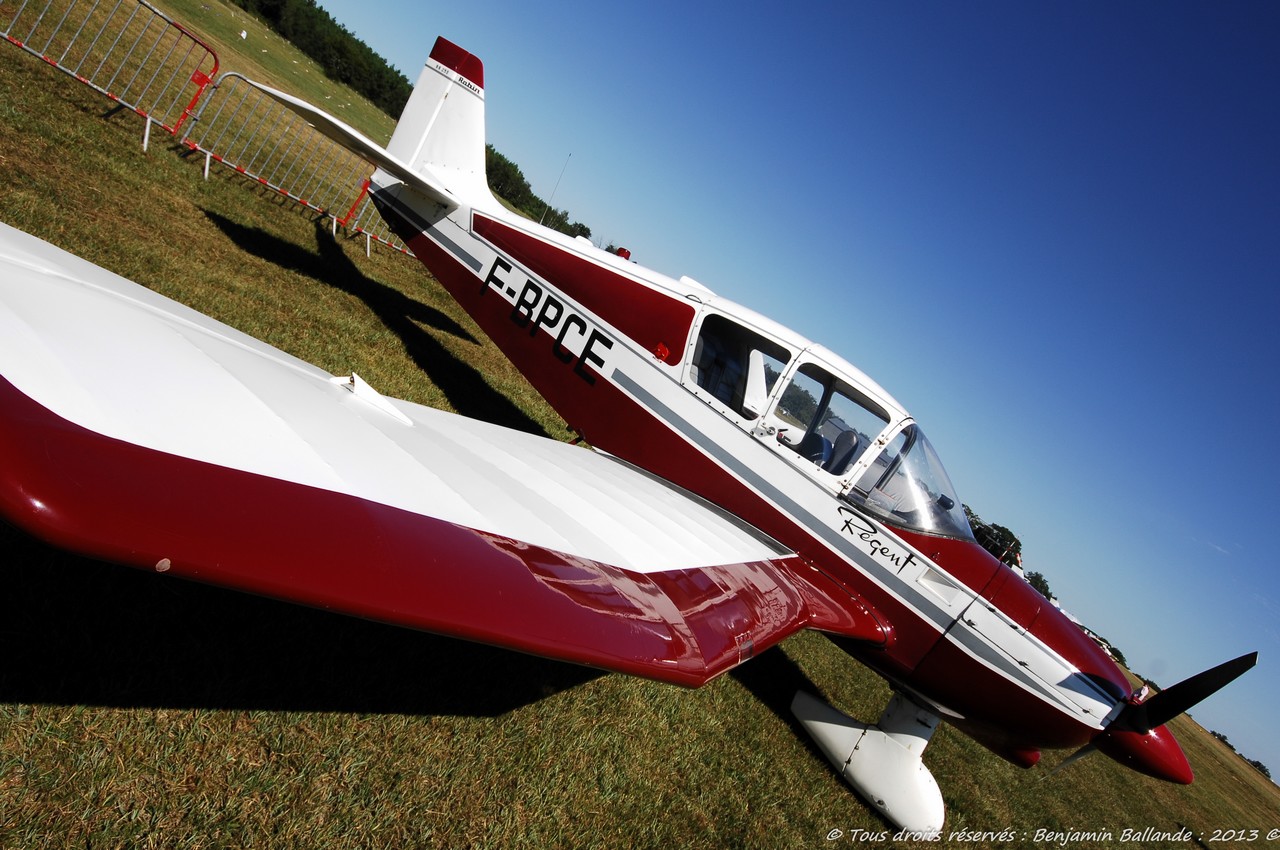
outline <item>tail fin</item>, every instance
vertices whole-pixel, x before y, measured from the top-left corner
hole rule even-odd
[[[402,114],[387,148],[389,154],[415,171],[433,173],[460,198],[488,197],[485,162],[484,87],[483,61],[440,36],[436,42]]]
[[[484,113],[483,67],[479,59],[439,37],[386,150],[340,120],[293,96],[251,80],[245,80],[303,118],[319,132],[376,165],[386,177],[374,181],[383,184],[404,182],[447,209],[493,197],[486,180]]]

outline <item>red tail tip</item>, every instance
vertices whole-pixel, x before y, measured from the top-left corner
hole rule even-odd
[[[484,79],[483,62],[477,57],[442,37],[438,37],[430,55],[431,59],[458,73],[481,89],[484,89]]]

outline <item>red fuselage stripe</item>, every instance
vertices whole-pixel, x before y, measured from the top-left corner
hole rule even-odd
[[[567,367],[550,354],[554,341],[548,333],[530,333],[528,327],[513,322],[511,305],[488,290],[479,275],[390,207],[382,203],[380,211],[414,253],[557,412],[590,443],[692,491],[742,518],[813,562],[854,596],[865,600],[885,623],[910,622],[916,614],[873,584],[850,577],[851,568],[841,560],[834,562],[824,544],[759,494],[751,490],[610,381],[597,379],[585,393]],[[891,678],[903,680],[939,637],[937,630],[928,627],[893,630],[895,639],[886,650],[871,653],[863,660]]]
[[[659,292],[596,263],[477,213],[474,217],[475,232],[521,266],[546,281],[551,281],[564,294],[617,329],[644,349],[670,365],[675,365],[681,361],[696,310],[692,304],[680,302],[668,294]]]

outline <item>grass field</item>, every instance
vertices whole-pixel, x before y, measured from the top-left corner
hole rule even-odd
[[[847,789],[800,733],[786,709],[797,687],[820,692],[854,716],[875,717],[889,695],[885,685],[816,634],[802,634],[701,690],[687,691],[313,611],[67,556],[0,526],[0,558],[7,578],[0,613],[0,847],[182,848],[519,847],[851,847],[888,828]],[[154,137],[149,154],[140,150],[141,120],[20,51],[0,44],[0,218],[337,373],[356,370],[382,392],[563,439],[565,427],[414,261],[383,249],[366,260],[362,242],[332,237],[315,216],[218,169],[204,182],[198,164]],[[1128,846],[1123,830],[1193,831],[1193,840],[1157,841],[1143,846],[1212,846],[1215,830],[1260,829],[1257,847],[1280,825],[1280,791],[1187,717],[1174,723],[1199,780],[1179,788],[1132,774],[1099,756],[1055,775],[1013,768],[949,728],[939,731],[926,756],[949,804],[948,831],[1008,832],[993,839],[952,833],[945,846]],[[224,67],[266,75],[315,100],[356,104],[357,97],[328,87],[277,39],[264,56],[219,1],[177,0],[166,8],[216,35]],[[1112,840],[1062,842],[1038,830],[1110,831]]]

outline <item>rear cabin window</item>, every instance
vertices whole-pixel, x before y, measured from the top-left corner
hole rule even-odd
[[[698,387],[744,418],[755,419],[763,412],[774,385],[790,358],[789,351],[777,343],[723,316],[711,315],[704,320],[696,342],[690,377]]]

